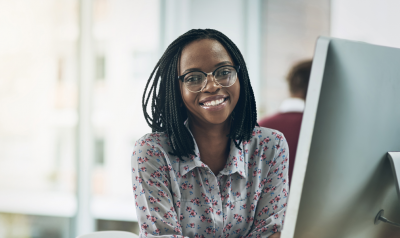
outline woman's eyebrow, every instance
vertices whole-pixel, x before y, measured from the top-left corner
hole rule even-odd
[[[214,67],[216,68],[223,65],[233,65],[232,62],[228,61],[224,61],[222,62],[221,62],[215,65]],[[189,72],[196,71],[201,71],[201,69],[199,68],[188,68],[190,69],[186,69],[182,74],[182,75]]]
[[[221,62],[215,65],[215,67],[219,67],[220,66],[230,64],[228,65],[233,65],[232,62],[228,61],[224,61],[222,62]]]

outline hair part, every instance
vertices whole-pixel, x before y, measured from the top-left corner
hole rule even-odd
[[[196,156],[194,150],[194,141],[189,131],[183,123],[188,118],[187,111],[182,100],[179,84],[178,75],[178,66],[182,50],[185,46],[194,41],[204,39],[212,39],[221,43],[230,55],[235,65],[240,65],[240,70],[238,73],[238,78],[241,86],[239,99],[237,104],[231,115],[232,121],[230,132],[227,136],[232,139],[236,147],[240,149],[241,143],[250,139],[254,128],[257,123],[257,115],[255,97],[250,82],[246,65],[243,57],[240,51],[237,47],[229,38],[219,31],[211,29],[193,29],[180,36],[169,45],[153,70],[146,84],[142,99],[142,104],[144,116],[147,123],[152,128],[152,132],[166,132],[173,151],[170,153],[180,158],[192,155]],[[148,108],[151,101],[150,108]]]

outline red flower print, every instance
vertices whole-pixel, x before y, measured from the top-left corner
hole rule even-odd
[[[158,195],[162,197],[166,197],[168,195],[166,193],[161,190],[159,190],[158,193]]]
[[[142,229],[146,230],[148,227],[149,226],[145,223],[144,222],[141,226]]]
[[[278,195],[275,197],[275,201],[278,202],[279,202],[281,198],[280,199],[280,195]]]
[[[269,209],[268,206],[265,206],[262,210],[263,213],[267,213]]]
[[[268,202],[271,204],[275,203],[274,202],[274,199],[272,199]]]
[[[154,184],[154,182],[153,181],[149,179],[147,182],[149,186],[153,186]]]
[[[252,217],[248,216],[246,219],[246,223],[249,223],[253,221],[255,219]]]
[[[254,152],[254,155],[258,155],[259,151],[258,147]]]
[[[266,159],[266,155],[264,153],[261,157],[261,161],[264,161]]]
[[[214,211],[213,210],[210,206],[209,208],[207,208],[205,209],[205,213],[208,214]]]
[[[209,197],[205,197],[205,199],[204,197],[205,203],[210,203],[210,201]]]
[[[187,184],[186,183],[182,183],[181,188],[184,190],[188,189],[187,188]]]
[[[141,177],[137,176],[136,177],[136,181],[137,181],[141,184],[143,181]]]
[[[191,210],[190,213],[191,216],[193,216],[197,215],[197,212],[195,210]]]

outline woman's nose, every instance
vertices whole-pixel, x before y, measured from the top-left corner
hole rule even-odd
[[[211,74],[209,75],[207,75],[207,81],[205,87],[202,91],[203,92],[207,92],[211,93],[216,92],[221,88],[222,88],[222,86],[216,82],[215,77]]]

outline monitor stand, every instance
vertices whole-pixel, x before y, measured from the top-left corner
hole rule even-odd
[[[395,182],[397,193],[400,200],[400,186],[399,188],[400,180],[400,152],[388,152],[388,158],[390,162]],[[378,212],[378,213],[375,218],[374,223],[376,225],[380,223],[380,221],[390,224],[394,226],[400,227],[400,224],[391,221],[384,217],[383,218],[384,213],[383,209]]]

